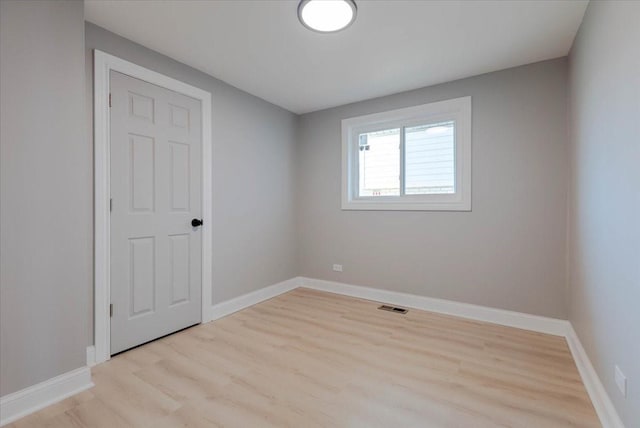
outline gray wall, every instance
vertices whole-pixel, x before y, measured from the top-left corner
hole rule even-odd
[[[84,26],[83,3],[75,1],[2,1],[0,8],[0,188],[0,395],[7,394],[84,365],[89,335],[87,308],[92,280],[92,240],[90,235],[92,220],[92,175],[90,146],[85,137],[85,124],[81,119],[85,113],[84,72]]]
[[[91,115],[92,51],[94,47],[209,91],[213,94],[214,189],[213,200],[214,226],[213,304],[298,275],[340,281],[562,318],[570,318],[610,394],[629,428],[640,419],[640,332],[637,305],[640,300],[640,206],[639,193],[640,107],[639,3],[591,2],[570,58],[571,152],[570,240],[566,241],[567,162],[566,59],[548,61],[304,115],[299,117],[196,70],[83,21],[82,1],[0,2],[0,194],[0,360],[1,396],[84,365],[86,346],[92,342],[92,119]],[[411,212],[341,211],[340,207],[340,119],[468,95],[473,97],[473,212]],[[618,363],[629,379],[629,398],[622,399],[613,382],[613,365]],[[332,263],[344,264],[344,273],[331,272]],[[567,270],[566,247],[572,256]],[[569,314],[565,293],[569,282]]]
[[[246,93],[210,76],[114,34],[88,22],[85,28],[87,88],[87,104],[92,106],[92,49],[98,49],[200,88],[212,93],[213,189],[213,304],[218,303],[296,276],[295,261],[295,236],[293,195],[297,116],[281,108]]]
[[[570,126],[571,140],[570,255],[570,303],[569,318],[616,407],[628,428],[640,427],[640,2],[591,2],[570,55]],[[614,367],[617,363],[628,378],[628,398],[624,399],[614,383]]]
[[[85,347],[93,343],[93,212],[92,49],[96,48],[212,92],[213,106],[213,282],[212,299],[214,304],[296,276],[295,264],[294,167],[297,116],[207,75],[93,25],[84,23],[82,1],[49,2],[15,2],[2,0],[1,5],[1,68],[2,114],[1,139],[2,233],[0,330],[1,396],[85,365]]]
[[[566,114],[566,59],[557,59],[304,115],[300,118],[298,155],[297,222],[299,240],[298,267],[301,275],[555,317],[566,318],[566,183],[567,179]],[[344,211],[340,210],[341,156],[341,120],[345,118],[470,95],[472,99],[473,181],[472,212],[412,212]],[[344,273],[337,273],[330,270],[333,263],[344,264]]]

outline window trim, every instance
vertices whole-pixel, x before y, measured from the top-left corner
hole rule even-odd
[[[391,210],[414,211],[471,211],[471,96],[459,98],[350,118],[342,120],[342,210]],[[402,141],[403,128],[421,124],[438,122],[455,120],[455,148],[456,194],[411,195],[364,197],[357,196],[358,186],[358,144],[357,134],[392,128],[400,128]],[[405,167],[403,158],[401,160],[401,169]]]

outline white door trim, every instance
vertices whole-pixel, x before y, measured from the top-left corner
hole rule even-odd
[[[95,354],[96,364],[110,359],[110,317],[109,313],[110,295],[110,158],[110,119],[109,110],[110,74],[111,70],[166,88],[201,101],[202,107],[202,207],[203,211],[202,242],[202,321],[207,321],[206,317],[210,312],[212,288],[212,141],[211,133],[212,109],[211,93],[111,55],[94,49],[94,167],[95,171],[94,194],[94,332]]]

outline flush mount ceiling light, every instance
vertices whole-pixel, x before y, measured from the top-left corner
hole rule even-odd
[[[301,0],[298,6],[298,17],[301,23],[306,27],[317,32],[328,33],[340,31],[353,23],[356,17],[357,8],[354,0]]]

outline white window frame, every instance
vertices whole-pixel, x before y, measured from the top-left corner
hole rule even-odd
[[[471,211],[471,97],[462,97],[454,99],[351,118],[342,120],[342,210],[391,210],[414,211]],[[399,128],[403,134],[402,128],[445,121],[455,121],[455,184],[456,192],[452,194],[442,194],[358,197],[359,162],[358,134],[394,128]],[[401,174],[404,169],[404,159],[401,159]]]

